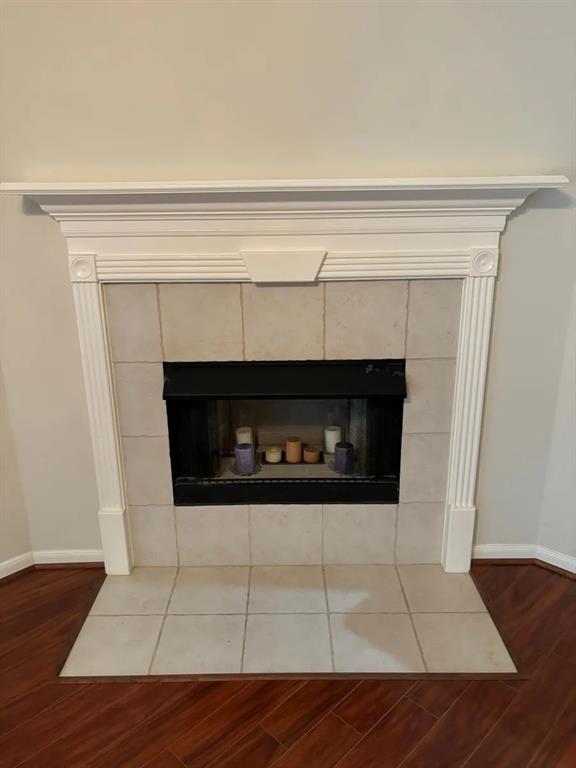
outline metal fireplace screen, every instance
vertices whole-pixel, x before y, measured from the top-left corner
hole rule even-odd
[[[405,360],[372,360],[347,361],[164,363],[164,397],[166,401],[174,498],[176,505],[271,503],[397,503],[399,491],[403,404],[406,395]]]

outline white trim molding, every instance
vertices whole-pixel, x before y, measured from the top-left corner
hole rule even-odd
[[[485,545],[476,545],[473,549],[473,557],[476,559],[535,559],[569,572],[576,573],[576,557],[570,556],[556,551],[542,545],[520,544],[487,544]]]
[[[64,184],[3,184],[2,191],[28,196],[59,223],[67,244],[82,357],[100,504],[99,519],[107,573],[128,574],[132,563],[120,451],[101,289],[104,282],[244,282],[284,284],[319,281],[459,278],[464,279],[443,543],[442,562],[447,571],[467,571],[470,567],[475,516],[475,490],[494,286],[498,268],[499,238],[509,214],[537,189],[560,187],[569,181],[563,176],[524,177],[296,180]]]
[[[34,565],[34,559],[33,552],[29,551],[0,562],[0,580],[27,568]]]
[[[87,549],[85,550],[43,550],[29,551],[17,556],[4,561],[0,562],[0,579],[4,578],[34,565],[46,565],[51,564],[56,565],[74,563],[94,563],[103,562],[104,558],[104,554],[102,550],[94,549]]]

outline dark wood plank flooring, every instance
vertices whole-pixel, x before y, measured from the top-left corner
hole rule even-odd
[[[576,768],[576,581],[536,564],[474,564],[473,576],[525,680],[484,680],[450,679],[353,679],[192,681],[174,680],[68,682],[56,676],[105,576],[101,569],[32,570],[0,583],[0,768],[60,768],[266,768],[463,768]]]

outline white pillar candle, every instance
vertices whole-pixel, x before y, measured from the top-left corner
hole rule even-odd
[[[282,451],[280,447],[275,446],[271,446],[265,449],[265,457],[267,462],[272,464],[281,462],[282,455]]]
[[[324,432],[325,451],[329,454],[334,454],[336,444],[342,440],[342,430],[340,426],[333,425],[325,427]]]
[[[253,443],[253,439],[252,428],[248,427],[238,427],[235,431],[237,444],[246,443]]]

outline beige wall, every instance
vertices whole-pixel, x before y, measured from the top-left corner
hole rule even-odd
[[[0,562],[5,561],[29,551],[30,545],[28,526],[14,442],[6,400],[3,375],[0,368]]]
[[[32,550],[100,548],[97,520],[97,500],[73,304],[67,272],[65,246],[56,223],[44,215],[23,215],[21,198],[1,196],[0,201],[1,222],[0,299],[0,354],[5,379],[6,395],[13,433],[23,498],[28,517]]]
[[[2,125],[0,174],[4,180],[110,180],[272,177],[463,175],[566,173],[576,179],[576,55],[573,40],[576,6],[573,0],[518,2],[329,2],[231,2],[7,0],[2,1]],[[503,265],[499,280],[479,489],[478,543],[535,543],[543,504],[560,531],[566,514],[544,494],[558,393],[575,265],[574,187],[566,193],[539,193],[510,222],[503,240]],[[1,351],[14,440],[33,548],[97,547],[96,499],[70,291],[66,276],[64,243],[55,224],[13,199],[3,201],[4,235],[0,278],[4,287]]]

